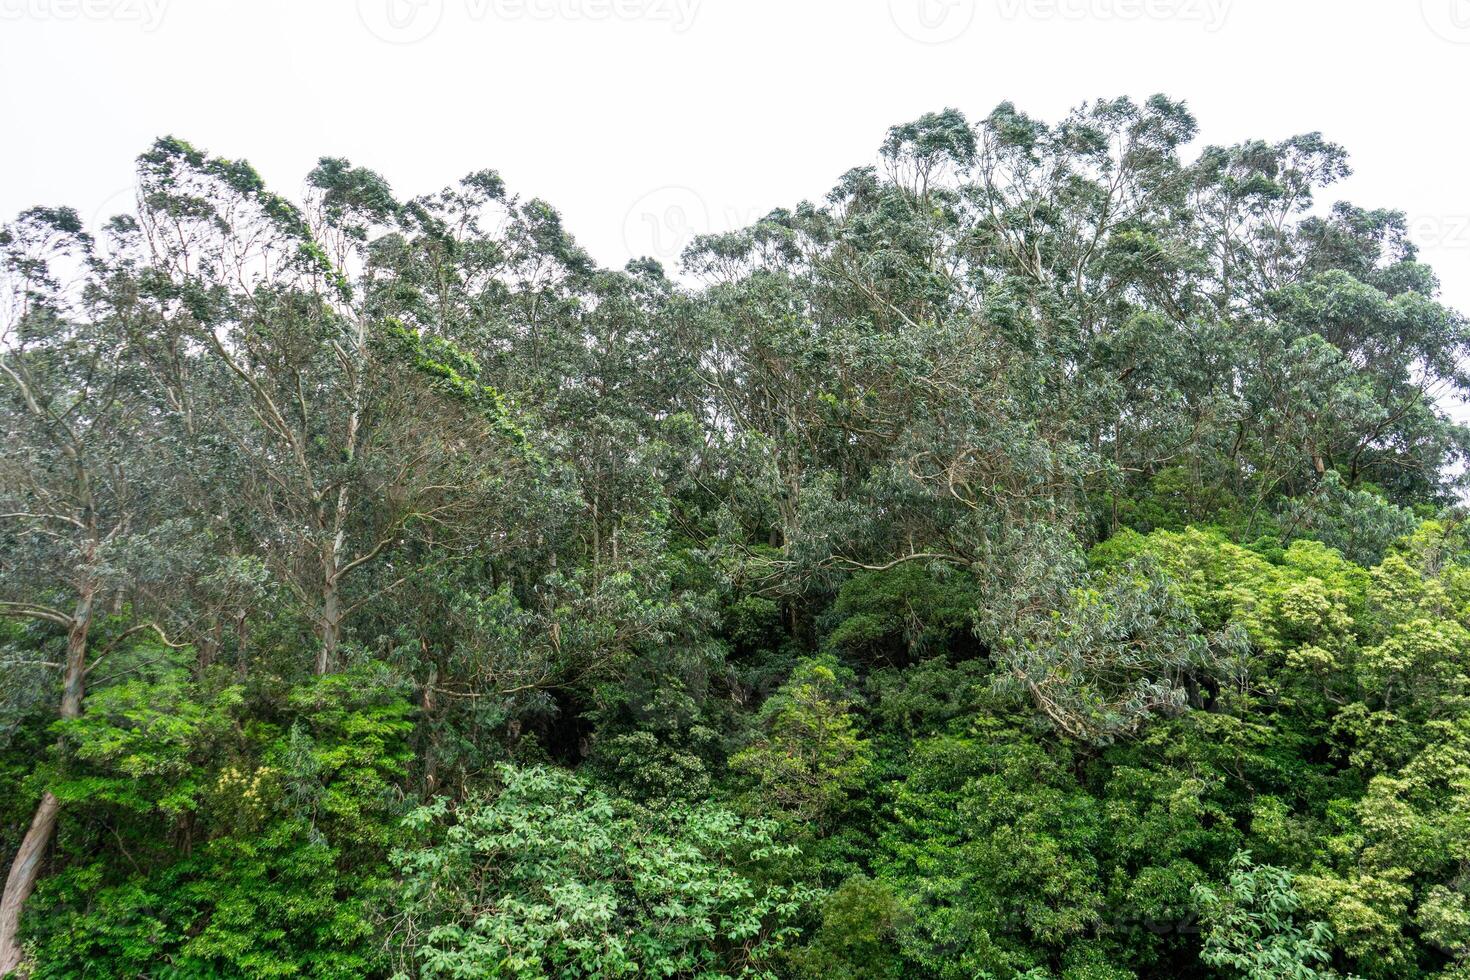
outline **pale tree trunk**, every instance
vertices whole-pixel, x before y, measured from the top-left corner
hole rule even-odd
[[[32,821],[12,864],[0,904],[0,976],[8,976],[20,966],[21,950],[18,940],[19,919],[25,903],[35,885],[43,858],[55,830],[59,809],[59,800],[47,790],[43,795]]]
[[[341,583],[342,573],[341,550],[345,535],[341,529],[344,518],[346,496],[345,487],[338,497],[337,516],[333,533],[324,550],[322,561],[321,605],[318,615],[319,645],[315,669],[317,676],[323,676],[335,667],[344,616],[341,597]]]
[[[319,650],[315,667],[317,676],[323,676],[335,668],[344,615],[341,597],[341,579],[355,562],[349,562],[345,569],[342,554],[345,542],[349,503],[348,485],[344,482],[337,493],[331,526],[331,533],[323,563],[323,584]],[[362,390],[363,384],[361,358],[366,342],[365,329],[358,320],[354,353],[358,355],[352,383],[352,407],[345,436],[344,455],[349,464],[354,461],[361,422]]]
[[[12,973],[20,967],[22,953],[18,938],[20,918],[25,904],[37,882],[42,862],[55,832],[60,806],[58,799],[49,791],[44,792],[29,828],[12,863],[0,901],[0,978]],[[81,590],[69,628],[60,717],[69,720],[80,717],[85,683],[88,634],[93,615],[94,586],[86,583]]]
[[[320,618],[320,640],[315,670],[317,676],[324,676],[335,666],[338,648],[340,643],[342,616],[340,590],[336,575],[335,569],[329,569],[323,588],[323,597]]]

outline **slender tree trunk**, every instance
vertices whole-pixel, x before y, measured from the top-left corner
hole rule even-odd
[[[320,639],[315,671],[318,676],[326,675],[335,665],[341,635],[341,627],[343,616],[340,591],[340,548],[342,536],[339,530],[327,544],[322,563],[322,598],[319,619]]]
[[[341,582],[344,564],[342,556],[345,542],[349,499],[348,485],[345,481],[338,491],[332,516],[331,533],[323,563],[323,585],[321,619],[321,641],[316,664],[316,674],[322,677],[336,666],[344,615],[341,599]],[[349,417],[343,452],[348,463],[354,462],[361,423],[363,392],[362,360],[366,345],[366,329],[360,318],[356,323],[355,344],[353,350],[356,360],[352,375],[352,410]]]
[[[235,612],[235,637],[236,671],[241,683],[247,679],[249,659],[248,654],[250,639],[248,610],[241,609]]]
[[[86,585],[79,596],[68,634],[67,657],[65,666],[60,714],[61,719],[69,720],[80,718],[86,673],[87,642],[93,615],[94,587]]]
[[[336,662],[338,648],[340,643],[342,614],[340,593],[335,574],[331,572],[324,584],[321,618],[321,635],[315,671],[319,677],[328,673]]]
[[[13,973],[20,965],[22,954],[18,939],[20,918],[25,904],[37,882],[42,862],[55,832],[59,813],[59,800],[49,790],[44,793],[11,866],[0,901],[0,977]],[[60,717],[68,720],[80,717],[86,673],[87,640],[93,613],[94,585],[83,585],[69,628]]]
[[[201,673],[211,667],[217,658],[223,645],[224,625],[223,611],[215,617],[215,621],[208,631],[200,636],[196,664],[196,670]]]
[[[428,732],[428,743],[424,751],[425,760],[423,786],[423,791],[426,798],[431,797],[438,788],[438,749],[439,738],[436,727],[431,721],[435,708],[434,689],[438,679],[437,665],[430,664],[428,675],[423,687],[420,707],[423,719],[428,723],[424,727]],[[421,637],[421,649],[427,657],[428,651],[427,642]]]

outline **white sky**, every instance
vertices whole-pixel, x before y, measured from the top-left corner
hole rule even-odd
[[[1203,141],[1222,143],[1318,130],[1350,149],[1356,175],[1327,196],[1405,210],[1451,304],[1470,311],[1470,135],[1464,101],[1470,90],[1470,0],[0,0],[0,217],[37,203],[71,205],[95,221],[129,206],[132,160],[155,136],[172,133],[222,155],[249,158],[276,189],[295,196],[317,156],[339,155],[381,171],[403,196],[437,189],[478,168],[496,168],[518,194],[543,197],[563,212],[569,230],[603,263],[619,266],[632,254],[653,254],[671,264],[690,232],[744,225],[771,208],[822,195],[847,168],[870,162],[887,126],[951,104],[976,118],[1005,98],[1050,121],[1084,98],[1162,93],[1187,100],[1201,122]]]

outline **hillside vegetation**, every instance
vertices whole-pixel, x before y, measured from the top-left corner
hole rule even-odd
[[[650,259],[603,269],[580,248],[549,204],[516,196],[489,170],[426,197],[401,199],[380,175],[342,159],[323,158],[296,201],[269,190],[252,167],[164,137],[138,159],[138,207],[91,235],[70,208],[32,208],[0,231],[0,845],[8,877],[0,913],[0,968],[37,978],[997,978],[1470,978],[1470,540],[1457,499],[1470,436],[1447,412],[1469,389],[1470,328],[1417,257],[1402,213],[1331,202],[1348,158],[1319,134],[1201,149],[1184,103],[1090,102],[1053,125],[1004,104],[975,123],[951,109],[891,129],[873,164],[846,172],[827,197],[690,244],[677,277]]]

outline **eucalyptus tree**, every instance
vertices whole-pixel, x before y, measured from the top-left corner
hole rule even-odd
[[[7,683],[20,683],[19,672],[38,671],[48,680],[60,679],[55,712],[63,720],[81,716],[89,672],[128,636],[149,629],[168,642],[159,621],[144,618],[146,587],[183,574],[151,560],[169,533],[181,530],[168,485],[167,447],[161,439],[158,416],[124,331],[95,304],[97,265],[91,242],[71,209],[34,208],[0,231],[0,273],[4,278],[0,332],[0,586],[0,615],[31,621],[37,628],[30,636],[38,656],[6,664]],[[57,824],[61,801],[47,788],[13,860],[0,903],[0,974],[18,964],[17,923]],[[90,642],[101,619],[127,608],[139,622],[118,629],[100,652]]]
[[[952,108],[892,128],[875,165],[849,171],[823,202],[773,212],[751,228],[697,240],[684,260],[707,284],[695,311],[704,419],[724,462],[725,546],[736,575],[765,593],[818,604],[846,571],[934,561],[969,569],[982,579],[1077,565],[1080,547],[1126,522],[1148,523],[1134,499],[1169,499],[1188,520],[1238,522],[1251,534],[1327,491],[1329,470],[1351,491],[1370,481],[1410,496],[1445,492],[1444,468],[1462,455],[1465,437],[1435,399],[1463,390],[1464,320],[1434,300],[1435,280],[1415,263],[1399,216],[1340,205],[1324,218],[1311,216],[1315,195],[1347,173],[1346,153],[1317,134],[1183,155],[1198,126],[1185,104],[1159,97],[1091,102],[1051,125],[1004,103],[974,125]],[[1043,639],[996,600],[975,609],[976,624],[1036,695],[1040,677],[1108,673],[1107,631],[1120,628],[1159,655],[1133,677],[1154,692],[1113,706],[1135,720],[1177,698],[1171,677],[1222,670],[1229,656],[1180,645],[1190,629],[1151,587],[1112,596],[1137,621],[1125,629],[1120,618],[1083,643],[1088,627]],[[1080,615],[1070,595],[1097,587],[1079,574],[1017,600],[1049,615]],[[1086,730],[1060,703],[1071,697],[1113,705],[1108,694],[1075,690],[1037,703],[1062,729]],[[1071,542],[1050,555],[1040,540]]]
[[[303,209],[270,192],[247,164],[214,158],[178,140],[163,139],[139,159],[142,210],[129,269],[148,308],[139,327],[180,426],[194,433],[199,464],[236,474],[247,538],[278,580],[289,588],[318,639],[314,668],[320,675],[338,666],[345,622],[373,596],[404,581],[404,569],[354,592],[369,568],[390,563],[411,537],[454,551],[453,542],[482,531],[492,509],[483,506],[496,483],[524,461],[523,439],[498,393],[482,383],[478,361],[451,343],[370,311],[363,303],[375,286],[366,250],[397,220],[399,206],[380,177],[337,160],[325,160],[311,176],[312,196]],[[202,457],[223,453],[223,464]]]
[[[1458,513],[1420,524],[1457,486],[1447,471],[1470,447],[1442,400],[1466,392],[1470,332],[1415,254],[1403,214],[1319,200],[1348,171],[1345,152],[1318,134],[1190,151],[1198,126],[1183,102],[1093,101],[1050,123],[1007,103],[975,121],[950,108],[892,128],[871,163],[845,172],[828,195],[695,242],[683,261],[700,286],[685,289],[650,258],[600,269],[545,201],[515,196],[492,170],[404,201],[380,175],[336,157],[319,161],[298,204],[271,192],[249,166],[164,138],[141,157],[139,206],[91,243],[70,211],[32,210],[0,235],[5,280],[0,342],[0,598],[8,743],[0,740],[1,830],[20,844],[0,918],[0,963],[14,964],[21,903],[42,973],[135,972],[165,956],[181,970],[369,972],[392,953],[368,942],[397,803],[409,795],[492,800],[486,819],[531,827],[566,784],[538,770],[529,797],[506,761],[579,765],[587,798],[631,815],[613,830],[646,832],[650,809],[719,794],[825,833],[791,867],[835,885],[802,968],[943,975],[1198,971],[1198,938],[1100,926],[1132,914],[1173,922],[1226,891],[1204,888],[1242,848],[1294,873],[1304,916],[1331,925],[1334,965],[1388,977],[1467,958],[1467,889],[1453,859],[1463,804],[1463,671],[1470,588]],[[717,941],[700,926],[670,948],[684,966],[753,963],[741,944],[794,939],[791,902]],[[603,908],[580,939],[543,930],[530,972],[596,946],[627,967]],[[690,823],[689,853],[739,843]],[[468,927],[430,902],[410,927]],[[438,940],[417,944],[423,970],[457,952]],[[895,810],[866,798],[881,781],[900,787]],[[581,884],[608,897],[610,864]],[[31,893],[44,854],[55,881]],[[1232,944],[1207,935],[1204,961]]]
[[[561,719],[565,733],[636,660],[675,638],[692,646],[707,615],[670,578],[670,540],[692,530],[684,506],[696,476],[702,433],[688,409],[692,375],[674,286],[653,262],[636,262],[623,271],[597,269],[544,202],[517,198],[491,173],[482,171],[441,192],[405,202],[397,227],[377,238],[368,250],[365,301],[376,314],[393,316],[435,342],[453,343],[478,360],[485,379],[504,395],[537,447],[538,468],[517,486],[512,513],[495,539],[481,542],[473,562],[417,581],[385,609],[384,632],[421,680],[434,757],[459,766],[481,750],[477,745],[452,750],[451,718],[466,732],[491,724],[517,733]]]

